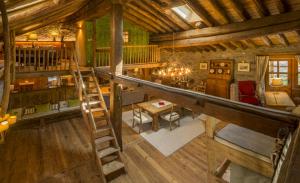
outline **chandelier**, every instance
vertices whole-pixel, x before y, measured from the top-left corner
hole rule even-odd
[[[161,68],[158,70],[157,70],[156,74],[160,77],[174,79],[186,80],[188,75],[190,75],[191,71],[190,67],[184,65],[180,65],[174,64],[174,65]]]

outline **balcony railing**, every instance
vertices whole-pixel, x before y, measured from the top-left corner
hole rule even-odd
[[[37,48],[27,48],[17,47],[16,50],[16,72],[21,72],[54,71],[60,71],[69,70],[72,64],[73,60],[73,51],[74,49],[70,47],[60,48],[45,48],[41,47]]]
[[[123,64],[127,65],[132,64],[148,64],[159,63],[160,61],[160,50],[157,45],[140,45],[138,46],[124,46],[123,49]],[[96,48],[96,66],[99,67],[109,66],[110,64],[110,47],[104,47],[100,48]]]

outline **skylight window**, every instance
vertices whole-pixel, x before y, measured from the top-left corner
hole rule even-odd
[[[184,19],[190,23],[197,22],[201,21],[201,19],[189,6],[185,4],[186,5],[183,5],[172,8],[173,11],[175,12]]]

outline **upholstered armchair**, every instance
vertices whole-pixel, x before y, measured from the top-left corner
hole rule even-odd
[[[239,81],[238,83],[239,97],[239,101],[242,102],[255,105],[260,105],[260,101],[256,93],[256,85],[255,81],[247,80],[249,81]]]

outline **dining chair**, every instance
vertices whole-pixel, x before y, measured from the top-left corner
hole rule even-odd
[[[180,115],[177,111],[176,113],[176,108],[173,104],[171,111],[167,113],[161,114],[160,117],[162,120],[169,122],[169,127],[171,132],[173,130],[172,127],[175,123],[176,127],[174,128],[179,127],[180,127]],[[176,123],[177,121],[177,125]]]
[[[144,112],[142,112],[142,109],[135,104],[132,104],[133,120],[132,127],[133,129],[136,125],[136,121],[139,127],[139,133],[144,130],[143,128],[143,124],[150,123],[153,121],[153,118],[148,114]]]

